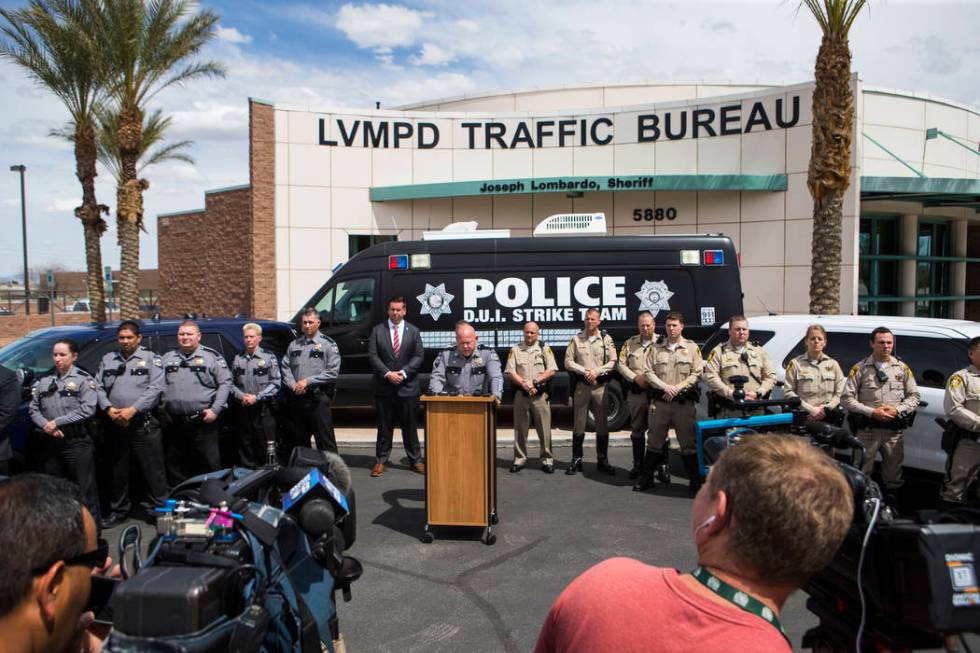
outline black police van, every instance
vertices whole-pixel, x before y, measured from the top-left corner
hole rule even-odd
[[[420,328],[426,356],[421,380],[425,388],[436,352],[454,344],[454,323],[463,319],[475,326],[481,345],[495,347],[504,364],[510,347],[522,341],[522,324],[531,319],[541,326],[541,340],[551,346],[562,369],[565,346],[582,327],[585,310],[594,307],[600,311],[602,325],[619,347],[635,332],[638,313],[648,309],[661,326],[666,313],[679,310],[686,318],[685,336],[701,343],[724,321],[743,310],[737,255],[731,239],[722,235],[681,235],[518,238],[470,238],[386,242],[363,250],[341,266],[307,303],[319,312],[322,332],[335,340],[343,356],[336,405],[371,405],[370,372],[366,344],[372,328],[386,318],[387,299],[400,295],[407,301],[407,320]],[[628,419],[619,380],[610,383],[609,427],[619,429]],[[560,371],[552,386],[552,403],[563,404],[568,400],[568,375]],[[513,396],[505,386],[505,404]]]
[[[58,339],[72,339],[78,344],[79,350],[76,366],[94,375],[103,356],[117,348],[116,329],[121,321],[113,321],[100,324],[81,324],[46,328],[34,331],[0,349],[0,364],[20,373],[25,382],[23,401],[17,416],[8,429],[16,458],[23,455],[26,437],[32,427],[27,412],[31,381],[54,372],[51,348]],[[263,327],[262,347],[275,353],[280,358],[295,335],[291,325],[281,322],[240,318],[204,318],[196,320],[202,332],[201,344],[220,352],[230,364],[237,352],[243,349],[242,328],[246,323],[253,322]],[[159,354],[177,348],[177,331],[181,320],[140,321],[142,340],[141,345]]]

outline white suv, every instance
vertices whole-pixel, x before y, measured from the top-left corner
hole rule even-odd
[[[762,345],[773,361],[780,386],[783,380],[786,366],[792,358],[805,352],[804,336],[808,324],[821,324],[828,332],[827,354],[837,360],[846,376],[852,365],[870,355],[870,333],[875,327],[884,326],[895,334],[895,348],[893,354],[908,364],[914,374],[923,404],[919,409],[913,427],[905,432],[905,467],[937,473],[945,473],[946,454],[940,448],[941,431],[934,421],[935,417],[943,415],[943,398],[946,379],[952,373],[968,365],[967,346],[969,339],[980,336],[980,323],[971,321],[887,316],[820,316],[803,314],[796,315],[758,316],[749,318],[751,341]],[[704,355],[716,344],[727,339],[727,323],[706,343]]]

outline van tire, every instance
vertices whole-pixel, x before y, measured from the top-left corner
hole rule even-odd
[[[607,422],[609,431],[614,432],[622,429],[627,423],[629,419],[629,411],[625,401],[621,387],[618,381],[611,381],[607,387],[606,395],[607,409]],[[595,421],[592,412],[589,410],[587,421],[587,430],[595,432]]]

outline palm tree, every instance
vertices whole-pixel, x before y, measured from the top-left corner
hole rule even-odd
[[[99,21],[98,37],[91,45],[100,47],[103,78],[118,115],[116,141],[120,174],[117,189],[117,226],[121,255],[118,293],[121,315],[124,319],[138,317],[139,232],[143,225],[143,193],[150,185],[137,174],[143,139],[142,131],[147,102],[161,90],[196,78],[222,77],[225,69],[214,61],[197,62],[193,60],[207,42],[215,36],[218,15],[208,9],[191,14],[194,4],[188,0],[80,0]]]
[[[105,302],[100,237],[108,227],[101,214],[108,213],[108,207],[97,202],[95,193],[96,151],[94,116],[104,99],[104,94],[97,81],[97,70],[92,51],[87,49],[77,35],[93,28],[93,22],[78,2],[71,0],[34,0],[25,8],[17,10],[0,9],[0,56],[6,57],[25,69],[30,76],[60,99],[69,112],[76,167],[76,175],[82,187],[82,204],[75,209],[75,216],[82,221],[86,256],[87,285],[92,321],[105,322]]]
[[[854,105],[850,82],[851,54],[848,41],[849,30],[858,14],[866,4],[866,0],[800,0],[814,16],[824,34],[816,59],[812,114],[812,147],[807,181],[813,200],[812,260],[809,309],[812,314],[838,314],[840,310],[840,276],[841,272],[843,199],[850,182],[852,141],[854,126]]]
[[[166,131],[171,127],[172,118],[163,116],[161,109],[157,109],[145,117],[141,130],[141,140],[137,162],[137,174],[142,174],[145,169],[151,166],[169,161],[180,161],[194,165],[194,159],[185,151],[194,143],[188,139],[157,147],[164,140]],[[119,126],[119,114],[110,109],[99,112],[97,119],[97,137],[96,141],[98,161],[111,173],[119,184],[123,180],[123,169],[118,142]]]

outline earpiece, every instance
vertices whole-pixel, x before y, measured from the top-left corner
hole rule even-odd
[[[717,516],[713,515],[708,518],[700,525],[696,528],[696,533],[705,528],[706,528],[715,522]]]

